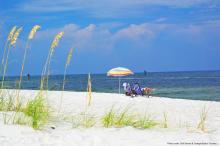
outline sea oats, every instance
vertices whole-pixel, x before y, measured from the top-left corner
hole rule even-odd
[[[46,61],[42,71],[41,78],[41,82],[40,89],[43,90],[44,86],[44,82],[46,78],[46,80],[47,85],[48,87],[49,72],[49,68],[51,60],[55,47],[58,46],[59,41],[62,37],[64,34],[64,32],[59,32],[55,37],[51,45]],[[46,74],[46,77],[45,76]]]
[[[70,63],[72,57],[73,49],[74,48],[71,48],[68,54],[68,56],[66,61],[66,65],[67,67]]]
[[[62,37],[64,34],[64,32],[61,32],[57,34],[54,39],[51,45],[51,55],[53,52],[55,47],[58,46],[59,41]]]
[[[19,35],[22,30],[22,28],[20,28],[16,30],[16,29],[17,28],[13,27],[8,37],[8,41],[7,39],[8,42],[10,39],[10,44],[8,48],[5,60],[5,64],[3,60],[4,66],[4,67],[1,83],[1,88],[5,87],[4,86],[4,82],[5,76],[7,69],[8,65],[8,61],[10,50],[10,46],[14,46],[16,43],[17,39]]]
[[[13,36],[11,40],[11,43],[10,43],[12,46],[16,44],[17,38],[18,38],[21,31],[22,31],[22,27],[19,27],[21,28],[17,29]]]
[[[61,95],[59,108],[57,109],[59,109],[58,112],[59,113],[61,109],[63,97],[63,93],[65,86],[66,78],[66,74],[67,68],[70,63],[72,57],[73,49],[72,47],[69,51],[66,61],[64,73],[63,79],[63,83]]]
[[[28,39],[26,43],[26,45],[23,58],[22,63],[21,71],[20,74],[20,78],[18,86],[17,101],[16,107],[19,102],[19,97],[21,85],[23,74],[25,63],[28,50],[30,47],[30,43],[29,45],[30,41],[31,40],[33,39],[35,35],[37,30],[41,28],[40,27],[39,25],[34,25],[29,34]]]
[[[92,88],[91,77],[89,73],[88,76],[88,83],[87,87],[88,97],[88,106],[92,105],[91,104],[92,92]]]
[[[18,27],[14,26],[11,30],[8,36],[8,39],[6,40],[11,41],[16,31],[16,28]]]
[[[2,73],[2,68],[4,65],[4,63],[5,59],[8,46],[8,42],[11,41],[11,40],[13,37],[16,30],[16,26],[14,26],[11,30],[9,34],[8,33],[8,37],[4,47],[4,51],[3,55],[0,69],[0,73]]]
[[[33,39],[35,35],[37,30],[41,28],[39,25],[35,25],[30,32],[29,35],[28,39],[30,40]]]

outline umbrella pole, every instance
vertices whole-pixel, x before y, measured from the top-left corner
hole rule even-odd
[[[120,95],[120,90],[121,78],[119,76],[119,93]]]

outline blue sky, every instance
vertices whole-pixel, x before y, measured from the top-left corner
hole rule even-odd
[[[85,0],[6,0],[0,0],[0,47],[3,48],[8,33],[14,25],[22,26],[23,30],[16,46],[11,52],[8,70],[8,75],[18,75],[20,71],[22,57],[26,40],[29,32],[33,25],[38,24],[42,27],[37,33],[35,38],[31,43],[31,49],[29,52],[25,69],[25,73],[36,74],[40,74],[43,65],[51,43],[55,34],[61,31],[65,32],[64,36],[56,49],[51,65],[51,74],[62,74],[64,69],[65,59],[70,48],[74,48],[73,59],[67,73],[104,73],[114,67],[122,66],[130,68],[136,72],[140,72],[144,70],[151,71],[179,71],[202,70],[220,70],[220,0]],[[1,57],[3,50],[1,49]]]

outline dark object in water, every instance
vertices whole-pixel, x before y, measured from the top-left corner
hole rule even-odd
[[[27,74],[28,80],[30,80],[30,74],[29,73]]]
[[[144,75],[147,76],[147,72],[148,71],[144,70]]]
[[[51,126],[51,130],[52,128],[54,131],[55,127],[56,126]]]

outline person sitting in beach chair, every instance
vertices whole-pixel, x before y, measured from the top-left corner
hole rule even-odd
[[[137,95],[146,96],[144,95],[148,96],[149,99],[150,93],[154,90],[151,88],[147,87],[141,88],[139,84],[140,83],[135,83],[132,90],[132,92],[136,97]]]
[[[133,86],[132,92],[135,96],[139,95],[143,96],[143,93],[139,84],[140,83],[135,83]]]
[[[130,84],[125,82],[124,84],[123,82],[123,86],[125,91],[125,95],[130,96],[132,96],[132,90]]]
[[[133,97],[136,96],[140,95],[142,96],[147,95],[149,99],[150,93],[154,90],[151,88],[147,87],[141,88],[139,84],[140,83],[135,83],[133,86],[133,88],[131,88],[130,84],[125,82],[124,84],[123,82],[123,86],[125,91],[125,95]]]

